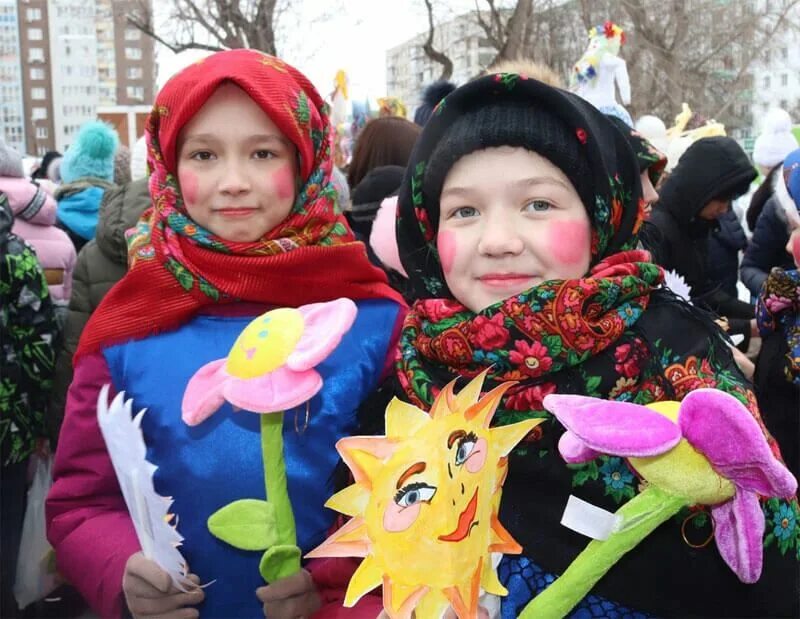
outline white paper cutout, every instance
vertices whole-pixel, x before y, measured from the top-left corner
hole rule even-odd
[[[176,587],[182,591],[187,592],[187,585],[194,587],[187,579],[187,563],[178,549],[184,539],[171,522],[175,516],[168,511],[173,502],[172,497],[164,497],[156,493],[153,483],[153,476],[158,467],[146,460],[146,448],[141,429],[141,420],[147,409],[143,409],[134,417],[132,413],[132,399],[125,400],[124,391],[119,393],[108,406],[109,385],[105,385],[99,394],[97,406],[98,422],[121,489],[145,557],[155,562],[170,575]]]
[[[663,285],[685,301],[691,305],[691,288],[687,283],[684,277],[673,270],[665,271],[665,273]]]

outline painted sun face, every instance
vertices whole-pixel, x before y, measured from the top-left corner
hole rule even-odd
[[[344,605],[352,606],[362,595],[377,586],[384,586],[384,608],[391,617],[410,617],[412,610],[420,617],[438,617],[450,605],[460,617],[477,617],[477,602],[480,589],[499,595],[506,595],[490,562],[490,552],[518,553],[521,549],[497,519],[502,486],[507,472],[506,455],[541,419],[490,429],[490,423],[500,399],[512,383],[502,385],[480,399],[483,373],[455,396],[452,383],[440,392],[429,414],[395,398],[386,410],[387,436],[345,438],[336,445],[354,475],[356,483],[330,499],[327,506],[354,517],[350,522],[309,556],[366,556],[351,580]]]

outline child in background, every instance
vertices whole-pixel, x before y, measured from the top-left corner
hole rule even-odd
[[[61,183],[55,194],[58,201],[58,223],[69,235],[78,253],[86,242],[94,238],[98,218],[100,204],[105,191],[114,187],[114,160],[119,141],[116,131],[109,125],[100,121],[91,121],[81,126],[73,142],[63,158],[60,169]]]
[[[587,464],[566,466],[557,450],[563,427],[543,408],[542,399],[551,393],[578,394],[642,404],[664,400],[680,400],[691,390],[709,386],[733,394],[759,419],[754,393],[735,365],[724,337],[708,315],[685,304],[661,286],[663,273],[636,244],[644,213],[639,164],[624,135],[589,104],[574,95],[515,74],[498,74],[470,82],[444,99],[426,125],[411,160],[399,199],[398,241],[401,258],[417,299],[404,323],[397,364],[400,393],[415,404],[429,408],[436,394],[452,379],[488,370],[487,390],[507,381],[519,382],[506,392],[494,420],[501,425],[532,417],[546,418],[511,454],[499,520],[522,546],[522,555],[504,557],[498,572],[510,595],[502,599],[502,616],[511,618],[570,565],[589,540],[559,523],[570,493],[612,512],[642,490],[636,476],[620,458],[603,456]],[[573,612],[575,617],[715,616],[798,616],[798,505],[795,497],[765,498],[764,569],[758,584],[742,585],[710,542],[713,528],[706,510],[687,511],[663,525],[619,562]]]
[[[54,345],[57,328],[45,278],[34,251],[22,238],[12,232],[13,214],[5,195],[0,193],[0,528],[2,550],[0,557],[0,616],[11,619],[20,616],[13,590],[26,505],[29,458],[45,435],[45,420],[55,356]]]
[[[264,496],[264,480],[258,415],[235,411],[227,403],[206,423],[190,428],[181,419],[180,404],[188,381],[203,364],[226,356],[241,330],[266,309],[328,301],[344,296],[356,300],[359,316],[334,353],[317,367],[325,384],[295,428],[288,411],[284,437],[288,488],[295,511],[299,545],[305,552],[324,540],[334,518],[322,505],[333,492],[331,477],[338,459],[334,442],[356,430],[356,410],[378,385],[403,314],[399,296],[387,286],[385,275],[368,262],[363,244],[355,242],[335,202],[329,124],[323,101],[306,77],[280,60],[256,51],[240,49],[212,54],[173,77],[159,93],[147,125],[152,209],[146,212],[130,240],[131,269],[107,295],[91,317],[79,342],[55,464],[54,483],[48,502],[48,535],[55,549],[60,569],[102,617],[120,617],[127,610],[135,616],[201,617],[309,616],[325,601],[340,607],[344,592],[330,589],[322,579],[341,576],[326,569],[303,571],[265,587],[258,570],[260,553],[239,551],[212,536],[205,523],[211,514],[234,500]],[[98,426],[96,404],[101,386],[111,383],[113,393],[124,390],[136,410],[147,408],[142,424],[148,460],[158,467],[154,489],[171,498],[184,540],[181,550],[198,582],[214,584],[183,593],[172,587],[167,573],[143,557]]]
[[[51,298],[55,306],[59,326],[63,327],[71,292],[73,271],[76,263],[76,252],[67,234],[55,226],[57,203],[44,187],[35,184],[24,177],[21,155],[0,140],[0,191],[6,195],[14,217],[13,232],[32,245],[44,272]]]
[[[795,476],[800,476],[800,380],[800,148],[788,155],[775,176],[775,198],[784,217],[789,239],[783,248],[794,262],[794,268],[773,268],[763,284],[758,300],[756,313],[762,344],[757,361],[754,380],[759,404],[764,412],[765,420],[781,443],[788,466]]]

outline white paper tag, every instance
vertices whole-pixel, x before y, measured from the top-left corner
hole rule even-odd
[[[605,540],[618,528],[622,518],[617,515],[574,496],[570,495],[561,520],[562,525],[590,538],[598,540]]]

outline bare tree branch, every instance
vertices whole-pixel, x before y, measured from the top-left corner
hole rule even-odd
[[[423,47],[424,52],[429,58],[443,67],[439,79],[446,80],[452,76],[453,70],[453,61],[445,54],[435,49],[433,44],[434,32],[433,10],[431,0],[424,0],[426,7],[428,19],[428,35]]]

